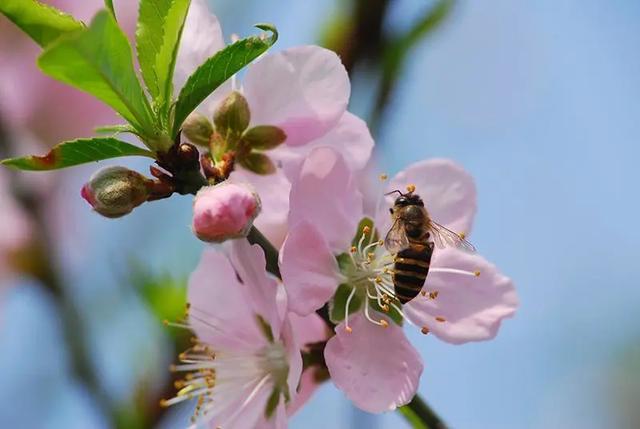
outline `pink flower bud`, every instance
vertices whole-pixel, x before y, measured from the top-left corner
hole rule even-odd
[[[255,191],[247,185],[228,182],[224,182],[217,185],[203,188],[197,193],[194,202],[193,231],[198,238],[207,242],[221,242],[229,239],[246,237],[254,220],[260,212],[261,204],[259,197]]]
[[[81,191],[81,195],[93,208],[98,213],[106,217],[115,218],[123,216],[129,213],[135,208],[147,200],[149,196],[151,180],[136,172],[120,166],[113,166],[104,168],[96,172],[91,178],[88,183],[84,185]]]

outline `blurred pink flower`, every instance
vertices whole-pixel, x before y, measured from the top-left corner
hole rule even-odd
[[[231,175],[232,180],[250,182],[257,190],[262,200],[263,210],[255,223],[278,248],[287,232],[286,221],[290,180],[300,162],[309,151],[318,146],[330,146],[341,152],[348,165],[356,171],[365,167],[374,144],[366,123],[346,110],[350,94],[350,85],[347,73],[338,56],[331,51],[317,46],[300,46],[264,56],[247,67],[241,88],[236,88],[235,77],[221,85],[200,107],[200,112],[210,117],[222,101],[235,89],[241,91],[248,101],[251,114],[251,125],[273,125],[282,129],[287,135],[286,143],[268,153],[269,157],[275,161],[279,168],[275,174],[261,176],[238,167]],[[175,86],[178,91],[193,71],[208,58],[225,46],[220,24],[216,17],[209,13],[205,0],[192,0],[178,56],[175,78]]]
[[[228,245],[229,255],[207,248],[189,282],[188,297],[191,305],[189,311],[189,327],[195,331],[199,341],[195,346],[181,355],[181,363],[174,369],[190,373],[183,382],[183,387],[174,398],[164,401],[164,405],[171,405],[192,397],[199,397],[195,423],[206,423],[208,427],[259,428],[284,428],[287,424],[286,401],[295,397],[302,368],[302,359],[291,325],[277,301],[278,283],[265,272],[265,257],[259,246],[251,246],[244,240],[235,240]],[[265,416],[268,405],[275,407],[271,419]]]
[[[121,122],[109,108],[89,95],[47,77],[37,67],[36,60],[42,50],[36,44],[3,16],[0,16],[0,90],[0,119],[13,128],[25,128],[30,130],[47,146],[51,146],[63,140],[92,135],[96,126]],[[105,6],[102,0],[75,1],[71,0],[55,0],[48,3],[84,21],[88,22],[96,12]],[[122,0],[114,0],[119,22],[129,34],[133,34],[137,13],[137,2]]]
[[[198,192],[194,200],[193,207],[194,212],[192,226],[195,235],[202,240],[208,242],[222,242],[228,239],[246,237],[256,216],[260,213],[260,199],[250,186],[226,181],[217,185],[204,187]]]
[[[364,215],[362,198],[355,178],[341,154],[330,148],[316,148],[305,160],[292,184],[290,196],[289,233],[282,247],[280,265],[291,311],[301,315],[309,314],[322,306],[333,297],[339,285],[345,283],[353,286],[345,309],[346,318],[336,327],[336,335],[328,341],[325,351],[326,362],[333,381],[359,407],[370,412],[381,412],[406,404],[415,394],[422,368],[419,356],[407,340],[401,329],[387,314],[376,311],[370,302],[376,302],[382,308],[385,297],[394,297],[390,270],[394,259],[379,242],[368,239],[365,231],[356,231]],[[501,320],[514,314],[518,301],[512,282],[481,256],[451,249],[436,249],[423,292],[401,308],[391,300],[390,305],[408,322],[421,328],[424,333],[432,332],[442,340],[453,343],[486,340],[495,337]],[[416,163],[397,175],[386,190],[401,189],[409,183],[416,184],[416,191],[425,200],[432,218],[453,230],[469,232],[475,210],[476,193],[472,178],[460,167],[448,160],[430,160]],[[375,216],[378,233],[384,234],[390,226],[389,208],[393,201],[383,202],[382,193]],[[364,302],[360,309],[349,316],[350,305],[356,293]],[[346,256],[342,265],[338,263],[337,255]],[[357,246],[351,246],[354,235],[359,239]]]
[[[0,170],[0,278],[0,282],[10,276],[13,272],[11,261],[12,256],[19,250],[24,248],[30,241],[32,234],[32,225],[30,220],[24,211],[15,200],[9,187],[8,176],[7,172]]]

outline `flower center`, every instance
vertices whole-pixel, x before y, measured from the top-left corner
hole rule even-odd
[[[272,379],[275,385],[284,388],[287,386],[287,380],[289,372],[289,366],[287,353],[281,341],[276,341],[271,343],[270,343],[257,354],[259,365],[265,375],[269,375]]]

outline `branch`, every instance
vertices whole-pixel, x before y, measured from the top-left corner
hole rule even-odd
[[[416,394],[410,403],[402,407],[398,408],[398,412],[411,424],[414,429],[447,429],[446,425],[440,418],[418,394]]]

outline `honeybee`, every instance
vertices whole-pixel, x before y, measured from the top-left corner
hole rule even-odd
[[[420,196],[414,193],[410,185],[406,194],[397,190],[391,192],[387,195],[397,192],[399,195],[390,211],[393,219],[393,224],[386,236],[384,243],[385,247],[391,254],[395,254],[393,276],[393,280],[396,297],[403,304],[407,303],[419,294],[427,277],[434,247],[442,248],[446,246],[456,247],[469,252],[475,252],[475,247],[465,239],[462,234],[458,234],[435,222],[429,215]]]

